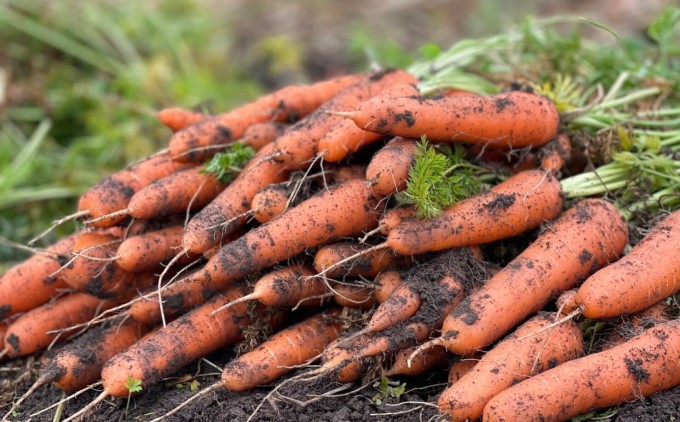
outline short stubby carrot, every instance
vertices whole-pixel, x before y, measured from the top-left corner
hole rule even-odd
[[[58,294],[59,290],[68,286],[57,272],[62,265],[66,264],[69,258],[71,249],[80,233],[80,232],[64,238],[47,247],[44,252],[39,252],[7,270],[0,280],[0,320],[10,315],[29,310],[47,302]]]
[[[157,114],[159,121],[174,132],[201,121],[210,116],[191,110],[178,107],[171,107],[160,110]]]
[[[116,264],[128,272],[136,273],[145,271],[158,270],[165,263],[176,255],[181,246],[184,231],[182,225],[175,225],[134,236],[130,236],[121,242],[116,251]],[[189,262],[198,257],[193,254],[185,254],[186,259],[184,261]]]
[[[576,301],[587,318],[596,319],[607,318],[637,312],[649,307],[680,290],[680,260],[677,256],[677,252],[680,248],[680,211],[675,211],[654,226],[640,243],[634,247],[625,257],[613,264],[600,270],[588,278],[578,290]]]
[[[548,328],[557,318],[557,314],[542,313],[523,324],[481,357],[471,370],[442,392],[438,400],[439,409],[452,421],[476,420],[480,418],[485,405],[493,397],[517,382],[542,372],[564,362],[582,356],[584,348],[583,337],[577,325],[571,320]]]
[[[564,363],[517,384],[502,392],[489,401],[482,412],[484,422],[507,421],[564,421],[581,414],[632,400],[680,385],[680,320],[674,320],[651,328],[639,336],[608,350]]]
[[[382,271],[389,268],[404,267],[413,262],[411,258],[403,255],[398,255],[387,249],[376,249],[369,253],[363,254],[343,265],[336,266],[330,271],[324,272],[325,269],[335,265],[338,262],[357,253],[370,248],[370,245],[353,241],[342,241],[323,246],[318,249],[314,257],[314,267],[319,272],[323,272],[326,276],[331,278],[354,277],[363,277],[372,278]]]
[[[258,123],[251,126],[245,130],[242,137],[239,142],[252,148],[257,151],[266,145],[271,143],[284,133],[290,126],[288,123],[273,121],[268,122]]]
[[[627,225],[618,210],[612,205],[601,199],[585,199],[570,208],[521,253],[452,311],[444,322],[441,336],[436,343],[443,345],[450,351],[457,354],[469,354],[493,343],[526,318],[542,309],[551,299],[555,299],[560,293],[573,287],[594,271],[618,259],[628,241]]]
[[[555,218],[560,212],[563,204],[561,187],[556,178],[541,171],[536,170],[518,173],[484,193],[470,197],[446,208],[442,215],[430,219],[405,221],[391,230],[387,237],[387,245],[396,252],[402,254],[418,254],[468,245],[477,245],[515,236],[537,227],[545,221]]]
[[[242,391],[272,382],[293,369],[294,365],[300,365],[320,354],[328,344],[334,341],[342,330],[342,324],[339,318],[340,309],[336,308],[316,315],[306,319],[271,336],[258,347],[230,362],[224,368],[221,376],[223,386],[232,391]]]
[[[348,115],[360,128],[392,136],[400,136],[419,139],[423,134],[433,141],[456,141],[514,148],[543,145],[552,139],[557,133],[560,118],[556,106],[547,98],[536,94],[517,91],[488,96],[470,95],[435,97],[409,97],[393,98],[389,102],[376,99],[362,103]]]
[[[189,167],[192,165],[173,162],[165,152],[150,157],[107,177],[89,189],[80,197],[77,212],[88,215],[90,219],[97,219],[104,216],[127,208],[129,201],[135,193],[145,186],[156,180],[163,178],[180,169]],[[116,215],[115,217],[105,218],[91,224],[95,227],[109,227],[122,221],[128,216],[124,215]]]
[[[298,119],[309,114],[327,101],[339,91],[363,78],[363,75],[347,75],[306,86],[288,86],[224,113],[208,118],[175,133],[169,142],[169,154],[175,160],[182,161],[199,162],[213,155],[226,145],[240,138],[246,129],[254,124],[270,121],[278,121],[282,122]]]

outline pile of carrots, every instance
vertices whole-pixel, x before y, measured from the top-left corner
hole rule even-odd
[[[553,101],[531,89],[510,90],[494,95],[480,95],[458,89],[421,95],[418,76],[403,70],[386,70],[284,88],[216,116],[175,108],[160,111],[159,120],[173,131],[167,148],[105,178],[82,195],[74,218],[82,219],[82,229],[41,250],[6,272],[0,280],[0,357],[10,359],[42,353],[42,370],[32,389],[9,406],[5,420],[27,419],[21,402],[48,382],[69,393],[99,384],[104,390],[93,403],[65,420],[87,415],[105,397],[127,398],[206,355],[242,341],[253,325],[266,326],[271,334],[225,365],[219,382],[196,393],[191,400],[211,400],[207,393],[220,389],[241,391],[272,383],[302,364],[320,363],[276,383],[270,396],[283,385],[322,378],[354,383],[380,365],[384,376],[395,377],[450,370],[449,385],[439,396],[438,408],[449,420],[562,420],[680,385],[680,321],[674,296],[680,289],[680,211],[672,212],[678,191],[663,192],[645,205],[656,205],[654,223],[642,241],[631,246],[628,208],[601,195],[577,193],[572,176],[583,172],[583,153]],[[444,154],[455,148],[486,177],[481,191],[447,205],[437,215],[423,218],[417,205],[403,205],[397,200],[414,188],[436,196],[445,191],[422,185],[424,153]],[[622,321],[645,321],[622,331],[595,351],[585,345],[582,329],[597,320],[619,326]],[[500,257],[494,253],[521,235],[529,245]],[[455,166],[445,171],[447,177],[457,175]],[[645,316],[649,309],[659,310],[653,318]],[[622,187],[606,185],[610,193]],[[585,182],[598,185],[597,176]]]

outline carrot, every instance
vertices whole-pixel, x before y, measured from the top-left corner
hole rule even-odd
[[[521,380],[542,372],[561,363],[581,356],[584,350],[583,337],[577,325],[571,320],[547,329],[555,320],[556,314],[542,313],[525,323],[486,353],[469,372],[442,393],[438,400],[439,409],[452,421],[476,420],[480,418],[485,405],[496,395]],[[571,389],[572,385],[564,384],[562,388]]]
[[[400,375],[414,376],[423,374],[432,369],[442,365],[446,362],[446,349],[442,347],[434,347],[421,354],[409,364],[408,359],[415,349],[414,347],[403,349],[398,351],[389,369],[385,371],[384,376],[389,377]]]
[[[417,149],[417,144],[415,140],[396,137],[388,142],[385,146],[376,152],[369,164],[366,171],[366,176],[367,180],[371,181],[373,192],[378,196],[387,196],[391,194],[399,192],[405,189],[408,176],[411,165],[415,158]]]
[[[168,287],[165,295],[175,298],[177,307],[192,306],[203,301],[206,293],[224,289],[237,280],[255,271],[266,268],[311,248],[345,237],[354,236],[377,225],[378,216],[376,212],[377,200],[372,194],[369,186],[365,180],[353,180],[340,185],[335,185],[323,191],[267,223],[248,232],[236,240],[222,247],[208,262],[203,269],[192,275],[187,277]],[[139,307],[147,306],[153,308],[152,302],[138,302]],[[150,315],[159,310],[148,309]]]
[[[571,313],[575,311],[578,307],[576,300],[577,288],[573,288],[565,291],[560,294],[556,300],[556,305],[561,314],[566,315]]]
[[[175,255],[178,249],[181,248],[181,243],[183,235],[183,226],[179,225],[175,225],[161,229],[134,236],[129,237],[121,242],[116,251],[116,264],[126,271],[136,273],[145,271],[156,270]],[[190,261],[198,257],[189,253],[186,258]]]
[[[543,221],[552,219],[558,215],[562,207],[561,189],[557,179],[540,171],[529,171],[518,174],[495,186],[488,192],[471,197],[446,208],[443,214],[437,217],[425,220],[404,222],[390,231],[386,241],[388,247],[400,254],[416,254],[475,244],[482,244],[497,240],[514,236],[539,226]]]
[[[115,306],[116,302],[108,300],[102,300],[86,293],[72,293],[46,304],[33,309],[25,313],[19,318],[7,329],[4,339],[6,349],[10,357],[26,356],[46,348],[55,341],[63,341],[75,333],[75,331],[68,331],[58,334],[49,332],[56,330],[65,329],[74,325],[88,321],[98,313],[111,307]]]
[[[300,305],[319,306],[320,300],[306,300],[325,295],[329,290],[322,280],[313,277],[314,273],[310,268],[304,265],[297,264],[288,267],[284,267],[270,272],[262,277],[254,284],[252,292],[240,298],[236,301],[229,303],[229,308],[235,304],[251,300],[257,300],[264,305],[269,306],[294,307]]]
[[[553,298],[571,288],[593,271],[617,259],[627,243],[628,231],[625,222],[615,207],[601,199],[587,199],[579,202],[568,210],[515,259],[497,273],[481,288],[465,299],[444,321],[442,336],[431,344],[442,344],[450,351],[457,354],[469,354],[494,342],[527,317],[540,310]]]
[[[58,269],[68,261],[68,257],[73,244],[81,233],[77,233],[62,239],[47,247],[44,252],[38,252],[29,258],[7,270],[0,280],[0,319],[20,312],[27,311],[47,302],[58,294],[60,289],[64,289],[68,286],[60,274],[54,274]]]
[[[178,107],[164,108],[156,114],[161,123],[175,132],[179,130],[208,118],[208,116],[202,113]]]
[[[101,375],[105,392],[109,395],[117,397],[127,397],[128,391],[125,387],[128,377],[140,380],[143,387],[151,385],[198,358],[204,356],[229,344],[233,344],[241,339],[243,329],[252,321],[245,304],[239,304],[222,313],[213,316],[210,314],[223,303],[235,300],[243,295],[244,287],[238,286],[221,295],[216,296],[207,303],[161,328],[108,361],[103,367]]]
[[[76,290],[86,292],[101,298],[109,298],[118,297],[128,292],[138,276],[120,267],[115,261],[115,256],[121,240],[111,235],[92,233],[86,233],[78,237],[73,246],[72,252],[75,256],[66,268],[60,271],[61,276],[69,286]],[[141,283],[149,286],[150,283]]]
[[[370,309],[376,304],[372,294],[374,289],[370,286],[349,284],[336,284],[333,286],[334,300],[338,305],[350,308],[361,309]]]
[[[668,389],[680,384],[680,320],[674,320],[651,328],[642,334],[614,348],[567,362],[521,382],[499,394],[488,402],[484,409],[483,420],[491,422],[517,420],[528,421],[541,420],[562,421],[586,412],[610,406]]]
[[[331,162],[337,162],[342,160],[365,146],[384,138],[382,134],[366,131],[358,127],[350,120],[341,120],[320,138],[317,148],[319,155],[323,156],[324,161]],[[395,97],[399,97],[420,94],[417,88],[412,82],[398,83],[374,97],[374,101],[379,101]]]
[[[382,272],[376,276],[374,280],[375,286],[373,295],[378,303],[382,303],[388,299],[391,294],[402,282],[400,272],[395,270]]]
[[[624,342],[633,337],[640,334],[645,330],[653,326],[670,320],[669,309],[664,299],[651,307],[631,315],[622,316],[612,331],[608,335],[604,349],[613,347]]]
[[[194,252],[202,252],[219,243],[222,236],[238,225],[256,193],[266,186],[286,180],[289,171],[305,169],[316,156],[316,146],[321,135],[342,118],[328,114],[323,110],[336,108],[358,103],[363,99],[379,92],[391,84],[404,79],[413,77],[402,71],[387,71],[373,75],[365,76],[358,82],[344,89],[323,105],[323,109],[310,114],[289,129],[272,144],[263,149],[239,175],[217,198],[194,217],[187,226],[183,244],[185,249]],[[229,226],[224,225],[229,222]]]
[[[345,265],[335,266],[333,270],[325,272],[326,277],[337,278],[346,276],[351,277],[364,276],[362,277],[372,278],[382,271],[388,268],[403,267],[412,262],[410,257],[395,254],[391,251],[381,250],[374,250],[355,259]],[[314,267],[319,272],[356,253],[370,247],[371,246],[353,241],[343,241],[324,246],[318,249],[314,257]]]
[[[227,112],[205,119],[174,134],[169,143],[170,156],[175,160],[195,162],[201,161],[213,155],[222,146],[240,138],[248,127],[254,124],[271,121],[284,122],[306,116],[328,100],[339,91],[363,78],[363,75],[351,75],[340,77],[306,86],[289,86],[262,97],[252,102],[245,104]]]
[[[258,152],[258,153],[230,185],[225,188],[212,202],[191,218],[185,229],[185,234],[183,240],[183,249],[196,253],[201,253],[220,243],[222,238],[234,230],[245,220],[244,213],[249,210],[253,198],[258,191],[272,184],[282,182],[288,179],[289,173],[283,169],[279,162],[269,158],[264,158],[271,148],[267,148]]]
[[[556,107],[549,99],[535,94],[517,91],[489,96],[469,95],[430,98],[424,97],[410,97],[394,98],[389,102],[376,99],[362,103],[353,111],[347,114],[359,128],[387,135],[418,138],[425,134],[430,140],[446,142],[455,141],[493,145],[515,148],[544,145],[556,135],[559,123],[559,115]]]
[[[274,184],[266,187],[260,190],[253,198],[251,204],[251,209],[253,213],[253,217],[260,223],[265,223],[282,213],[286,210],[289,198],[289,188],[284,184]]]
[[[593,319],[609,318],[640,311],[647,308],[680,290],[680,263],[675,255],[680,247],[680,211],[675,211],[654,226],[640,243],[635,246],[624,258],[590,276],[579,288],[576,299],[585,317]]]
[[[332,169],[332,179],[334,183],[338,184],[343,183],[349,180],[358,179],[366,179],[366,166],[360,164],[356,164],[352,165],[341,165]]]
[[[400,284],[391,294],[387,299],[378,306],[365,326],[364,331],[369,332],[376,332],[384,330],[406,320],[415,314],[418,310],[421,304],[421,300],[419,294],[411,284],[405,281]]]
[[[395,84],[404,82],[415,83],[416,78],[402,70],[385,70],[371,75],[337,93],[334,97],[324,104],[321,108],[294,125],[283,135],[274,142],[276,158],[281,161],[283,166],[289,170],[297,170],[306,168],[311,160],[319,156],[318,147],[321,137],[337,124],[343,120],[343,118],[327,112],[353,107],[364,101],[381,93]]]
[[[539,150],[540,160],[540,166],[542,170],[551,172],[555,174],[559,173],[569,162],[571,158],[571,151],[572,149],[570,137],[565,133],[560,133],[551,141]]]
[[[447,380],[450,385],[455,383],[472,370],[476,365],[483,355],[482,353],[475,353],[468,357],[460,356],[451,365],[448,372],[448,378]]]
[[[224,387],[232,391],[242,391],[274,381],[291,370],[293,366],[302,364],[313,358],[323,351],[326,346],[336,339],[342,328],[339,318],[340,308],[318,314],[273,335],[255,349],[228,363],[223,370],[221,380]]]
[[[125,169],[115,173],[104,179],[86,191],[79,199],[77,215],[88,215],[92,220],[125,209],[133,195],[143,187],[176,171],[191,165],[173,162],[167,154],[163,153],[152,156]],[[113,217],[102,219],[91,225],[95,227],[108,227],[116,224],[124,220],[125,215],[118,215]]]
[[[257,123],[247,128],[244,132],[240,142],[245,145],[249,146],[256,150],[260,150],[263,146],[271,143],[284,133],[290,126],[289,124],[281,122],[272,121],[270,122]]]

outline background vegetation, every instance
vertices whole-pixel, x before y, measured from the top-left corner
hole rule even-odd
[[[501,32],[525,15],[580,14],[608,26],[621,36],[632,36],[644,43],[645,23],[673,1],[647,0],[572,0],[555,3],[547,0],[509,0],[356,1],[306,0],[278,2],[274,9],[270,1],[258,0],[160,0],[152,1],[0,0],[0,235],[22,244],[48,226],[52,220],[73,212],[78,194],[107,174],[164,147],[170,133],[156,121],[154,113],[163,107],[176,105],[218,112],[285,84],[307,82],[340,73],[367,69],[372,64],[404,67],[428,49],[418,50],[423,44],[448,46],[462,37],[483,36]],[[21,251],[0,245],[0,268],[24,256]],[[71,225],[60,226],[54,237],[73,230]],[[608,37],[602,30],[597,36]]]

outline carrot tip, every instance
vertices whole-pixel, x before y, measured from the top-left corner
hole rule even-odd
[[[342,117],[351,118],[354,116],[354,112],[339,111],[327,110],[323,110],[324,113],[336,116]]]

